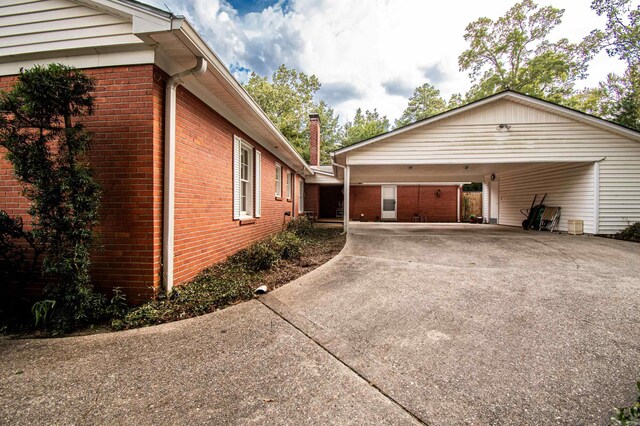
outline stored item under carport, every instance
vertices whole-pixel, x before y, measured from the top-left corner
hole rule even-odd
[[[574,235],[582,235],[583,233],[583,220],[577,220],[573,219],[575,220],[568,220],[568,233]]]
[[[538,229],[544,208],[543,202],[546,198],[547,194],[546,192],[537,206],[535,205],[538,195],[539,194],[535,194],[532,204],[529,210],[522,209],[521,212],[523,215],[527,217],[522,223],[523,230],[534,229]]]
[[[539,231],[546,230],[553,232],[559,221],[561,212],[561,207],[552,207],[548,206],[544,208],[539,225]]]

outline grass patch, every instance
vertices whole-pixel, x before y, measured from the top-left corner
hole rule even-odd
[[[269,289],[273,289],[294,279],[321,265],[336,255],[344,247],[345,239],[340,229],[324,229],[315,227],[305,219],[297,219],[288,229],[269,238],[258,242],[232,256],[227,260],[204,270],[190,282],[174,288],[170,295],[162,295],[154,300],[132,309],[128,313],[112,322],[112,327],[117,330],[141,327],[189,318],[209,313],[248,299],[252,299],[254,289],[261,285],[267,285]]]

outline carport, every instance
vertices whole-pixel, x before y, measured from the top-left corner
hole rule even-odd
[[[349,194],[361,186],[380,188],[379,193],[383,220],[386,209],[398,209],[402,202],[401,188],[410,186],[429,187],[432,193],[448,185],[460,187],[463,182],[483,182],[483,219],[485,223],[513,226],[519,226],[523,218],[519,210],[529,208],[535,194],[548,194],[544,204],[563,208],[558,230],[567,231],[569,219],[583,220],[585,233],[598,234],[614,233],[640,219],[640,134],[625,127],[560,106],[511,91],[507,91],[335,151],[332,156],[335,176],[343,185],[345,204],[344,227],[348,229],[349,220],[359,219],[359,209],[348,204],[354,200]]]

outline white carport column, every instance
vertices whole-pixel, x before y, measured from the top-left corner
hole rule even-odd
[[[344,174],[343,205],[343,232],[347,234],[349,226],[350,196],[350,166],[346,165],[344,169]]]
[[[594,196],[593,219],[594,227],[593,231],[595,235],[599,234],[599,222],[600,200],[600,165],[600,161],[595,162],[593,171],[594,191]]]
[[[460,184],[457,188],[457,222],[460,223],[461,221],[460,212],[460,208],[461,190],[462,186]]]
[[[482,212],[483,222],[490,223],[490,197],[488,180],[486,176],[485,179],[482,183]]]

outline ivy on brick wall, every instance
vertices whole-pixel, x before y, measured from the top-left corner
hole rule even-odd
[[[48,277],[43,296],[51,307],[46,316],[50,327],[59,331],[67,331],[93,321],[104,305],[103,297],[93,292],[89,274],[91,249],[95,240],[94,228],[97,224],[100,201],[100,187],[94,179],[86,157],[91,145],[91,138],[79,119],[93,113],[93,80],[80,71],[60,64],[52,64],[21,71],[11,91],[0,94],[0,146],[5,148],[15,176],[29,205],[24,218],[11,217],[5,212],[0,213],[0,258],[5,268],[14,262],[14,270],[38,268],[42,274]],[[26,274],[27,279],[34,279],[39,273]]]

